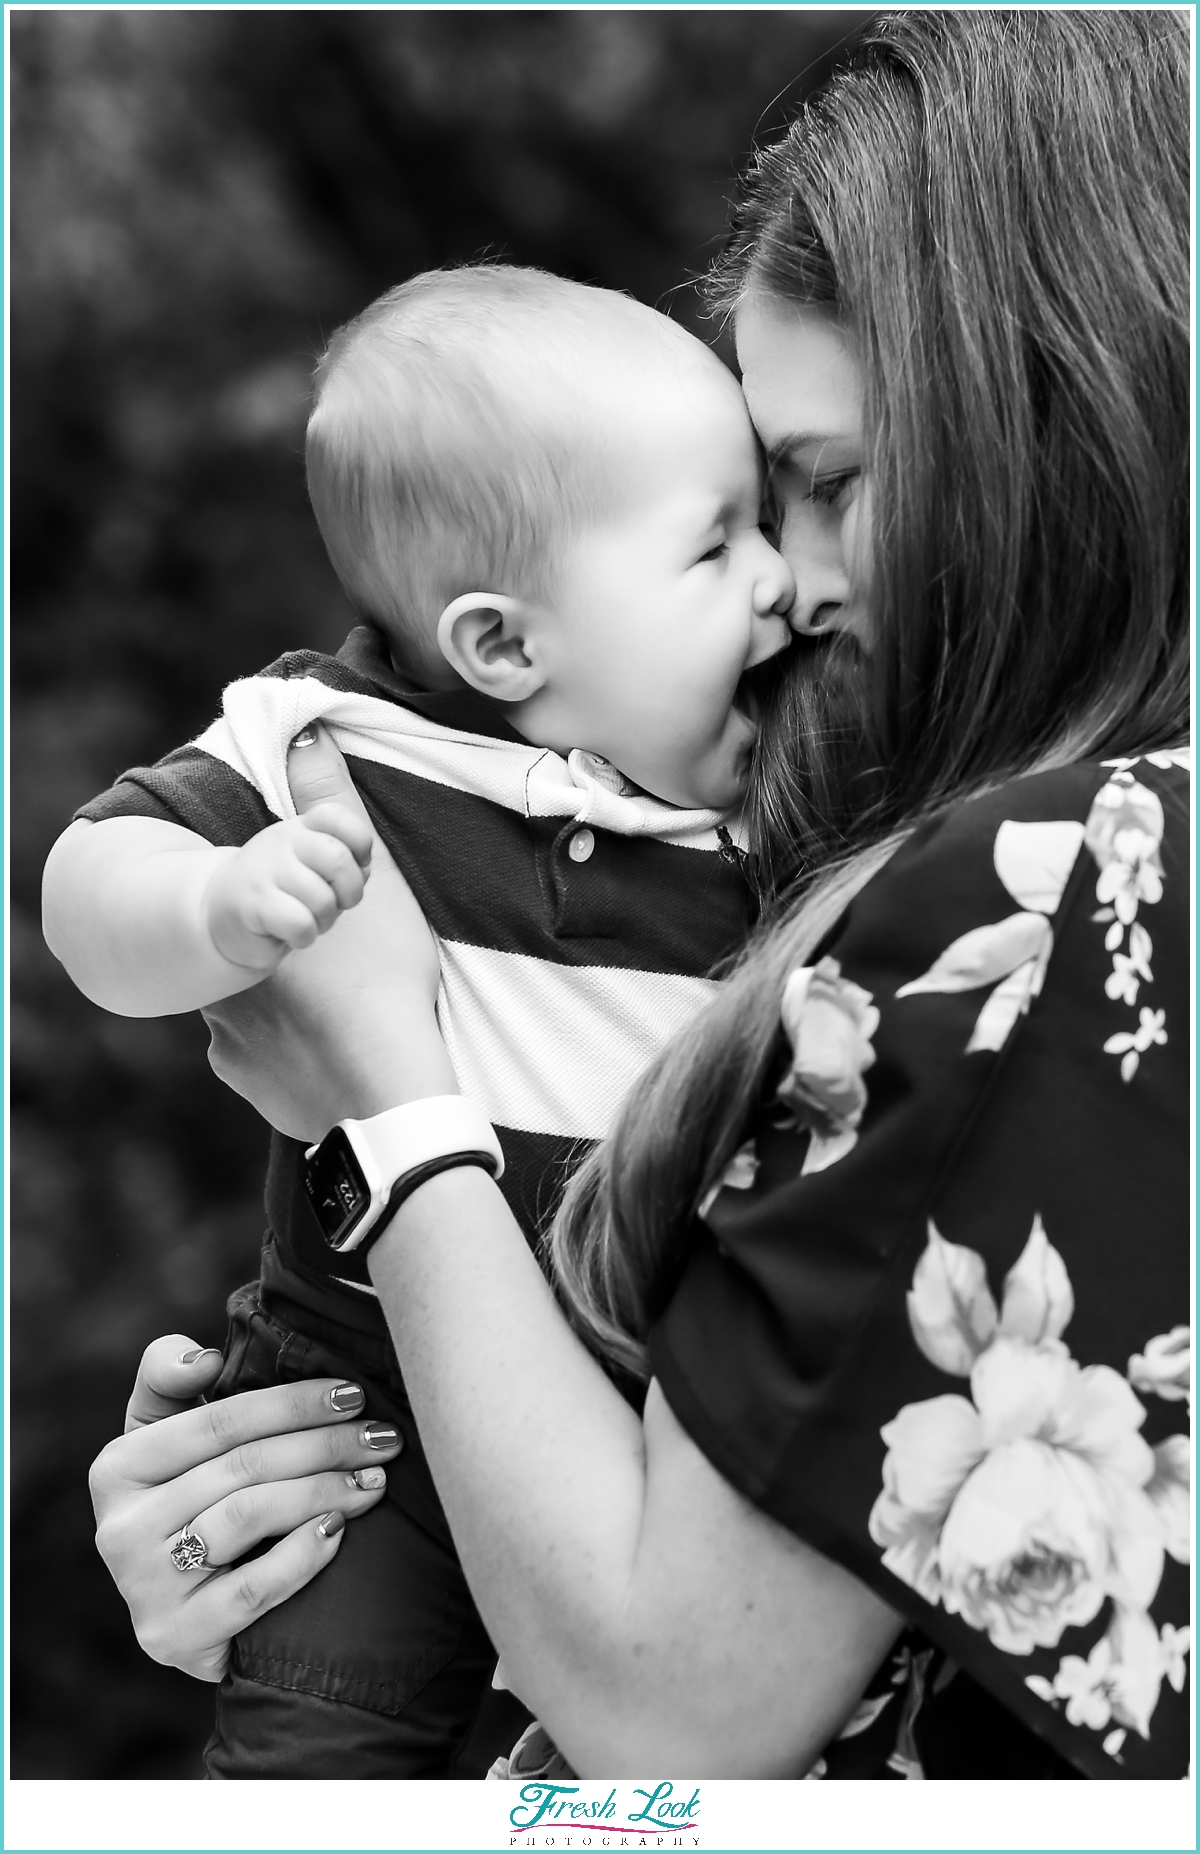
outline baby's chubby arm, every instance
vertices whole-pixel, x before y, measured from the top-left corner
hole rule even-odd
[[[214,847],[192,831],[161,820],[133,817],[73,823],[54,845],[43,879],[43,927],[47,944],[85,995],[104,1008],[127,1016],[157,1016],[197,1009],[244,991],[271,973],[290,950],[306,947],[360,900],[370,867],[372,836],[369,824],[345,805],[327,801],[301,817],[270,825],[239,848]]]

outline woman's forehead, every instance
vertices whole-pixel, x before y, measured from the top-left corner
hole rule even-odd
[[[736,317],[736,338],[743,388],[752,417],[768,452],[799,447],[808,440],[861,434],[863,416],[863,385],[861,369],[845,331],[827,310],[801,307],[761,293],[746,297]]]

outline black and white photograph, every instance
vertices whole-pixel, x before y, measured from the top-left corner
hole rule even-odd
[[[842,1846],[934,1846],[870,1782],[1189,1779],[1193,1133],[1190,760],[1193,10],[1159,7],[9,6],[9,1778],[149,1797],[168,1781],[395,1782],[389,1839],[262,1839],[256,1815],[234,1846],[473,1846],[420,1783],[450,1783],[503,1847],[589,1844],[721,1846],[705,1790],[774,1797],[776,1847],[814,1846],[799,1810],[837,1811],[827,1783],[874,1813]],[[1112,1840],[1057,1840],[1077,1802],[1054,1804],[1026,1845],[1188,1847],[1162,1785],[1162,1814],[1112,1801]],[[78,1847],[211,1845],[175,1803],[152,1841],[79,1837]]]

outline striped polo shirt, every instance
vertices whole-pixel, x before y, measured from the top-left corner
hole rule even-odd
[[[467,691],[426,693],[396,676],[379,635],[364,625],[353,632],[336,657],[296,651],[226,690],[221,717],[197,739],[150,767],[133,768],[76,815],[92,820],[139,814],[180,824],[217,845],[238,845],[279,818],[295,814],[285,778],[287,743],[304,724],[321,718],[344,755],[381,840],[411,885],[437,939],[442,973],[438,1018],[462,1092],[481,1105],[496,1126],[507,1164],[501,1188],[530,1241],[543,1229],[573,1165],[606,1130],[635,1076],[713,994],[712,969],[740,949],[748,930],[750,901],[736,849],[719,813],[673,808],[629,787],[607,763],[581,751],[564,757],[530,744],[506,724],[497,706]],[[329,1252],[302,1190],[300,1143],[274,1134],[266,1208],[279,1262],[309,1285],[362,1303],[370,1290],[363,1258]]]

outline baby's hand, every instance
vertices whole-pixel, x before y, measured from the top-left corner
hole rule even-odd
[[[326,801],[297,819],[283,821],[264,829],[218,866],[204,895],[207,930],[217,951],[232,963],[266,973],[274,969],[289,950],[307,947],[331,927],[341,912],[359,903],[370,868],[372,839],[369,823],[342,804]]]

